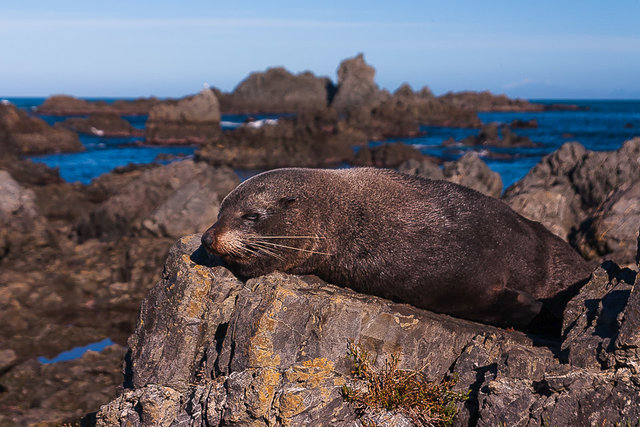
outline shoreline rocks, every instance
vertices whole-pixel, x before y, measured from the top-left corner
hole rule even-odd
[[[312,276],[291,276],[278,272],[242,283],[199,247],[200,235],[181,238],[169,251],[163,279],[153,288],[141,308],[136,330],[128,342],[131,350],[124,367],[125,377],[123,394],[102,407],[95,417],[97,425],[162,423],[185,422],[215,426],[231,423],[259,423],[352,425],[358,416],[341,395],[341,385],[351,383],[350,363],[346,355],[349,341],[369,352],[377,366],[382,366],[386,357],[398,354],[402,369],[421,369],[428,379],[437,381],[457,373],[457,392],[470,391],[470,399],[461,405],[454,425],[538,425],[544,422],[561,425],[598,424],[640,417],[639,346],[634,327],[640,320],[640,313],[634,305],[640,285],[636,273],[611,265],[602,267],[565,310],[565,333],[563,341],[556,342],[424,311],[328,284]],[[612,327],[599,337],[589,332],[591,313],[580,309],[595,298],[604,304],[594,325],[606,321]],[[596,357],[610,362],[594,365],[581,362]],[[599,340],[603,343],[584,346],[582,337]],[[611,295],[618,295],[618,302],[610,303]],[[620,323],[610,323],[615,318],[625,319]]]

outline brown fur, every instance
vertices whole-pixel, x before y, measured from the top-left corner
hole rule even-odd
[[[564,306],[554,301],[590,274],[589,266],[568,244],[545,229],[541,224],[525,219],[502,202],[456,184],[413,177],[382,169],[362,168],[339,170],[299,169],[293,168],[265,172],[245,181],[227,196],[222,204],[217,222],[203,234],[202,243],[208,250],[221,256],[238,275],[254,277],[276,270],[297,274],[314,274],[331,283],[438,312],[497,325],[523,327],[537,315],[544,300],[557,317]]]

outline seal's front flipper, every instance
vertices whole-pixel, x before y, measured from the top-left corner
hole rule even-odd
[[[531,295],[523,291],[506,288],[498,295],[495,306],[496,310],[496,314],[499,314],[498,318],[501,318],[500,325],[507,327],[513,327],[517,329],[521,329],[529,325],[534,318],[539,314],[542,308],[543,304]]]

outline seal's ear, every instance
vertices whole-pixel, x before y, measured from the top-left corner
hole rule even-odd
[[[287,196],[289,197],[284,197],[279,200],[279,204],[282,206],[287,206],[291,205],[296,202],[297,198],[293,196]]]

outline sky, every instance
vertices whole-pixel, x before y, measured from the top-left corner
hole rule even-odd
[[[484,90],[525,98],[561,98],[640,99],[640,0],[596,1],[592,0],[484,1],[379,1],[375,0],[309,1],[220,1],[111,0],[103,2],[67,0],[33,0],[22,2],[0,0],[0,97],[45,96],[62,93],[83,97],[179,97],[198,92],[205,83],[229,92],[250,73],[281,65],[295,73],[308,70],[336,81],[339,62],[362,52],[367,62],[375,68],[378,86],[393,91],[406,82],[416,90],[427,85],[435,94],[465,90]]]

